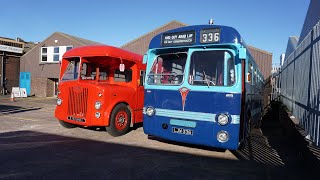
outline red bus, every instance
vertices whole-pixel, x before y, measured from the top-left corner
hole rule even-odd
[[[143,114],[142,115],[144,94],[143,79],[146,66],[142,62],[142,56],[125,50],[110,46],[85,46],[69,50],[65,53],[62,59],[60,71],[59,84],[56,110],[55,111],[55,116],[63,127],[72,128],[79,126],[105,126],[108,133],[113,136],[119,136],[128,132],[130,127],[136,123],[142,122]]]

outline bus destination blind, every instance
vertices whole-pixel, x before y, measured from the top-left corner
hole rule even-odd
[[[214,28],[216,29],[204,29],[200,31],[200,43],[216,43],[220,41],[220,29]]]
[[[195,31],[188,31],[186,32],[182,32],[170,33],[166,33],[162,35],[161,45],[164,46],[176,46],[191,45],[195,43]]]

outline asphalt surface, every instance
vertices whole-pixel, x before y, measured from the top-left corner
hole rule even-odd
[[[287,118],[286,114],[279,109],[271,108],[264,118],[261,129],[253,129],[249,145],[242,150],[232,151],[178,143],[157,139],[148,139],[144,133],[142,127],[136,127],[129,133],[120,137],[113,137],[107,134],[104,128],[81,128],[67,129],[62,127],[54,117],[55,98],[33,98],[18,99],[14,102],[9,101],[9,97],[0,96],[0,179],[282,179],[286,178],[295,179],[320,179],[318,166],[319,162],[320,150],[312,146],[312,150],[296,129],[288,130],[288,126],[283,119]]]

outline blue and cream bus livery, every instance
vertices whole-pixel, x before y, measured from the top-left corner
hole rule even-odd
[[[239,145],[249,134],[251,125],[259,120],[262,112],[261,93],[263,78],[255,62],[248,51],[239,33],[232,27],[213,25],[199,25],[184,27],[172,30],[156,35],[150,42],[149,49],[144,57],[147,67],[145,81],[144,120],[143,126],[146,134],[174,141],[228,149],[237,149]]]

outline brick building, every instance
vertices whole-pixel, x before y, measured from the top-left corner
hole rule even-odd
[[[30,73],[31,79],[31,94],[40,97],[51,97],[56,95],[59,75],[60,69],[60,61],[64,53],[71,48],[89,45],[101,45],[101,43],[96,42],[59,32],[55,32],[43,41],[38,44],[27,53],[21,57],[20,68],[20,72],[26,72]]]
[[[1,83],[0,94],[7,94],[11,92],[13,86],[14,87],[19,87],[20,57],[22,56],[24,48],[24,42],[20,42],[21,40],[20,38],[14,39],[0,37],[0,61],[1,59],[0,66],[0,81]]]

